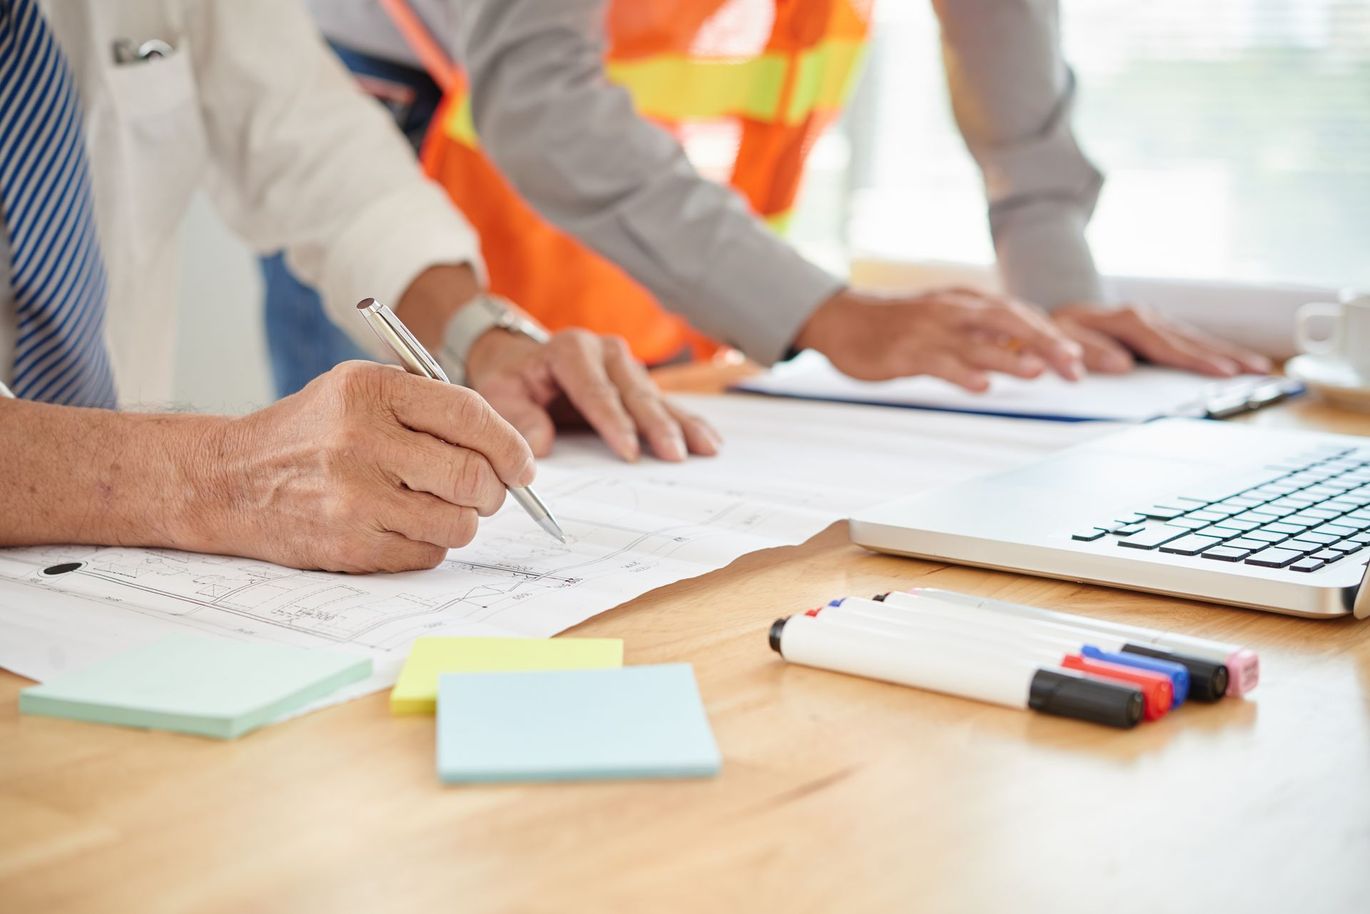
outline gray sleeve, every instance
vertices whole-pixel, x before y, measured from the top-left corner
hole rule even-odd
[[[1103,289],[1084,234],[1104,179],[1079,148],[1069,123],[1076,82],[1062,55],[1057,0],[933,0],[942,28],[943,56],[957,124],[984,177],[991,230],[1001,275],[1009,293],[1049,309],[1071,302],[1102,301]]]
[[[809,262],[755,218],[735,193],[698,175],[672,135],[637,116],[628,93],[608,82],[602,68],[606,0],[461,0],[456,3],[460,54],[469,73],[473,118],[483,148],[517,190],[546,218],[622,267],[668,306],[705,332],[736,347],[764,364],[781,358],[812,311],[844,283]]]

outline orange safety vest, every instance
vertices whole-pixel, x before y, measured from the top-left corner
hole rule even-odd
[[[728,181],[775,230],[783,229],[794,203],[807,154],[820,133],[835,120],[850,93],[868,34],[871,0],[613,0],[606,23],[609,48],[605,64],[609,78],[629,91],[639,113],[688,140],[689,133],[711,131],[735,142]],[[702,359],[720,347],[663,307],[654,296],[619,267],[543,219],[517,193],[481,151],[473,124],[466,80],[403,0],[380,0],[445,94],[420,154],[426,172],[442,185],[479,234],[493,292],[509,297],[551,330],[576,327],[625,337],[637,357],[650,365],[688,353]]]

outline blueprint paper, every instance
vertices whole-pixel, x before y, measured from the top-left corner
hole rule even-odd
[[[679,398],[680,404],[712,420],[726,439],[720,457],[670,464],[647,459],[632,465],[619,462],[589,435],[558,442],[555,456],[540,464],[537,487],[571,538],[566,546],[549,538],[512,501],[481,525],[476,541],[431,571],[362,576],[300,571],[253,560],[152,549],[58,547],[0,550],[0,666],[40,681],[141,643],[183,632],[356,652],[373,658],[373,676],[338,693],[339,700],[392,686],[414,639],[423,635],[548,637],[656,588],[720,568],[750,551],[800,543],[850,513],[873,503],[1014,466],[1110,430],[1099,424],[1082,426],[732,396]]]

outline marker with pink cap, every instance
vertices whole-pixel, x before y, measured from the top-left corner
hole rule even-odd
[[[1084,616],[1062,613],[1014,603],[933,588],[915,588],[907,592],[894,591],[876,598],[891,604],[917,608],[921,599],[930,599],[990,610],[1009,615],[1066,625],[1089,630],[1125,641],[1139,653],[1155,650],[1157,656],[1163,654],[1181,654],[1223,664],[1229,672],[1226,694],[1240,697],[1255,688],[1259,680],[1259,657],[1254,651],[1240,646],[1171,632],[1100,620]]]

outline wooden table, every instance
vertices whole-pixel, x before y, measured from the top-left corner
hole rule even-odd
[[[630,663],[693,662],[725,760],[722,776],[707,781],[453,788],[435,781],[432,720],[391,718],[379,693],[231,743],[17,716],[18,677],[0,673],[0,912],[175,912],[790,911],[1370,911],[1370,626],[1349,620],[1318,622],[869,554],[850,545],[840,523],[802,546],[748,555],[724,570],[653,592],[583,624],[576,634],[623,637]],[[1162,722],[1124,733],[783,664],[766,646],[769,622],[833,595],[873,593],[918,582],[1250,644],[1262,654],[1263,682],[1250,699],[1191,706]],[[1253,421],[1370,434],[1370,419],[1305,402],[1262,414]],[[686,372],[667,377],[678,388],[717,384]]]

